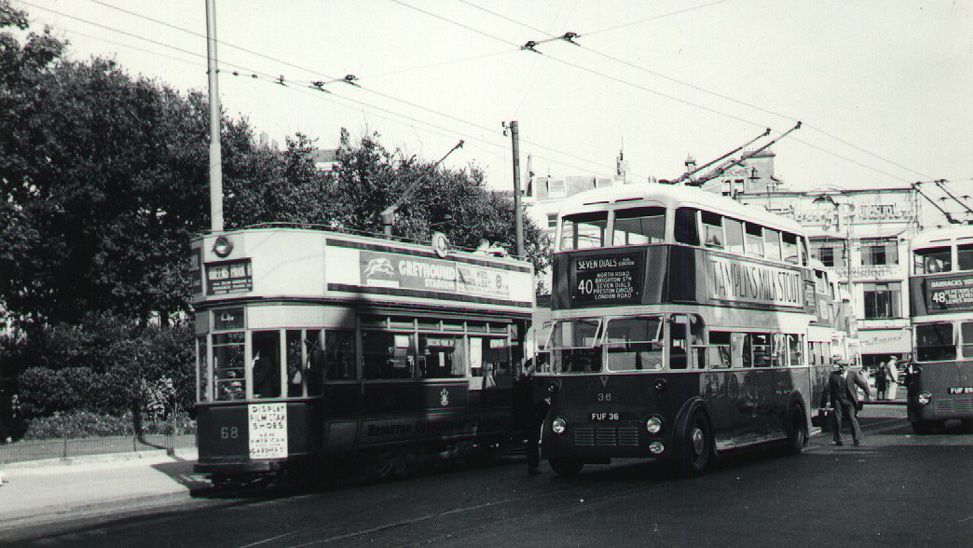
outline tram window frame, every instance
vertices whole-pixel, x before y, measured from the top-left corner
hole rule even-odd
[[[659,206],[642,206],[633,208],[618,209],[614,211],[613,216],[611,241],[613,246],[645,245],[663,243],[665,242],[666,223],[667,218],[666,208]]]
[[[708,339],[709,340],[708,361],[712,369],[730,369],[733,365],[732,342],[731,343],[732,333],[727,331],[710,331]]]
[[[330,329],[324,329],[324,342],[322,350],[325,362],[323,372],[325,381],[331,382],[340,381],[349,381],[356,382],[358,378],[358,355],[356,341],[356,333],[354,329]]]
[[[745,255],[744,234],[743,223],[744,222],[724,216],[723,221],[726,250],[742,255]]]
[[[957,263],[956,270],[961,271],[966,271],[973,270],[973,243],[969,244],[963,244],[957,245]]]
[[[281,357],[281,329],[273,329],[269,330],[253,330],[250,339],[251,353],[250,364],[252,384],[252,394],[254,399],[275,399],[281,397],[281,372],[282,368]]]
[[[927,362],[952,361],[956,359],[956,333],[952,322],[928,322],[916,324],[914,337],[916,358],[917,362]],[[922,344],[935,341],[941,344]]]
[[[285,333],[285,349],[286,393],[287,397],[301,397],[306,395],[306,386],[304,370],[304,366],[307,362],[305,358],[307,352],[305,348],[305,336],[304,330],[298,329],[288,329]]]
[[[198,402],[206,402],[211,401],[209,357],[207,340],[207,336],[197,336],[195,341],[196,345],[197,392],[196,396]]]
[[[418,377],[425,380],[432,379],[466,378],[469,360],[466,345],[466,337],[460,334],[428,331],[418,331],[417,336],[417,369]],[[448,340],[452,344],[441,344]],[[450,351],[432,349],[452,349]]]
[[[512,383],[513,373],[513,360],[512,356],[513,344],[510,337],[487,336],[478,334],[468,337],[469,373],[472,378],[483,377],[483,388],[489,388],[496,385],[498,381],[509,379]],[[474,363],[474,348],[479,357],[479,364]]]
[[[933,274],[953,271],[952,270],[951,246],[934,246],[921,249],[917,249],[913,251],[913,267],[915,275]]]
[[[781,232],[782,250],[782,257],[785,262],[797,265],[800,262],[799,257],[798,236],[792,233],[784,231],[785,232]]]
[[[608,228],[608,211],[589,212],[577,213],[563,216],[561,220],[561,238],[559,244],[559,250],[564,251],[593,249],[605,247],[606,235]]]
[[[775,229],[765,227],[763,232],[764,244],[764,254],[765,258],[779,262],[782,261],[781,232]]]
[[[233,401],[246,399],[247,394],[246,351],[247,339],[245,331],[232,331],[211,334],[211,356],[213,367],[214,401]],[[219,366],[222,361],[226,361],[231,365],[226,367]],[[237,365],[231,360],[240,360]]]
[[[688,245],[699,246],[700,242],[697,208],[681,207],[676,209],[674,216],[674,238],[676,242]]]
[[[960,350],[959,354],[964,358],[973,358],[973,321],[964,321],[960,323]]]
[[[703,241],[705,246],[720,249],[724,249],[726,240],[722,220],[723,216],[713,212],[700,210],[701,223],[703,234]]]
[[[763,227],[759,224],[747,222],[745,225],[744,237],[746,250],[746,254],[753,257],[765,258],[763,232]]]
[[[415,379],[417,356],[415,338],[415,332],[368,329],[363,329],[361,333],[362,339],[362,349],[363,379],[367,381],[400,380]],[[375,350],[383,347],[387,349],[383,353]],[[374,337],[375,341],[365,341]],[[402,347],[401,342],[407,343]],[[384,337],[384,340],[377,337]]]

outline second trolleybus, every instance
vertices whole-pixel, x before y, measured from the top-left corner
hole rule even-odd
[[[919,233],[912,241],[913,270],[910,279],[910,296],[913,354],[906,376],[908,399],[908,418],[916,433],[923,434],[944,426],[946,420],[961,420],[968,430],[973,428],[973,226],[956,226]]]
[[[542,369],[535,379],[535,397],[551,404],[542,429],[542,449],[556,473],[578,474],[586,463],[609,463],[613,458],[654,457],[677,461],[684,476],[700,472],[719,454],[738,447],[781,440],[790,452],[799,454],[814,431],[827,375],[839,345],[853,349],[846,338],[835,337],[835,329],[843,322],[827,270],[812,265],[803,229],[794,222],[720,196],[682,186],[650,185],[597,189],[568,198],[559,214],[553,268],[552,323],[549,341],[537,357]]]

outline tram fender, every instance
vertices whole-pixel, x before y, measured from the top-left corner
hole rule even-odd
[[[687,400],[677,414],[674,424],[672,448],[681,447],[685,438],[689,420],[698,409],[703,413],[710,425],[714,424],[704,400],[700,397],[696,396]]]

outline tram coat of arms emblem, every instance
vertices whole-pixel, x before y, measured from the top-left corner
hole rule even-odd
[[[441,406],[447,406],[449,403],[449,394],[447,389],[443,388],[440,393],[440,402]]]

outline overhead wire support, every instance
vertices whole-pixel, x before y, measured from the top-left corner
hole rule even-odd
[[[710,180],[723,174],[728,169],[736,165],[742,165],[747,160],[755,156],[786,137],[791,133],[801,128],[802,122],[798,121],[795,126],[783,133],[779,136],[751,152],[743,154],[739,159],[729,161],[726,165],[714,170],[713,174],[708,174],[696,181],[696,185],[701,185]]]
[[[561,35],[541,40],[530,40],[521,46],[521,50],[527,50],[536,53],[543,54],[543,52],[537,50],[536,46],[546,43],[558,41],[565,41],[581,48],[581,45],[573,40],[579,37],[577,33],[569,31]]]
[[[933,181],[941,190],[951,198],[958,203],[969,213],[973,213],[973,209],[967,203],[956,196],[950,191],[946,188],[945,183],[949,181],[942,179],[938,179],[940,180]],[[970,196],[966,196],[967,200]]]
[[[952,224],[962,224],[959,220],[954,218],[952,214],[937,203],[921,189],[920,185],[928,182],[919,181],[911,184],[911,187],[917,191],[919,195],[924,198],[943,214],[947,221]]]

